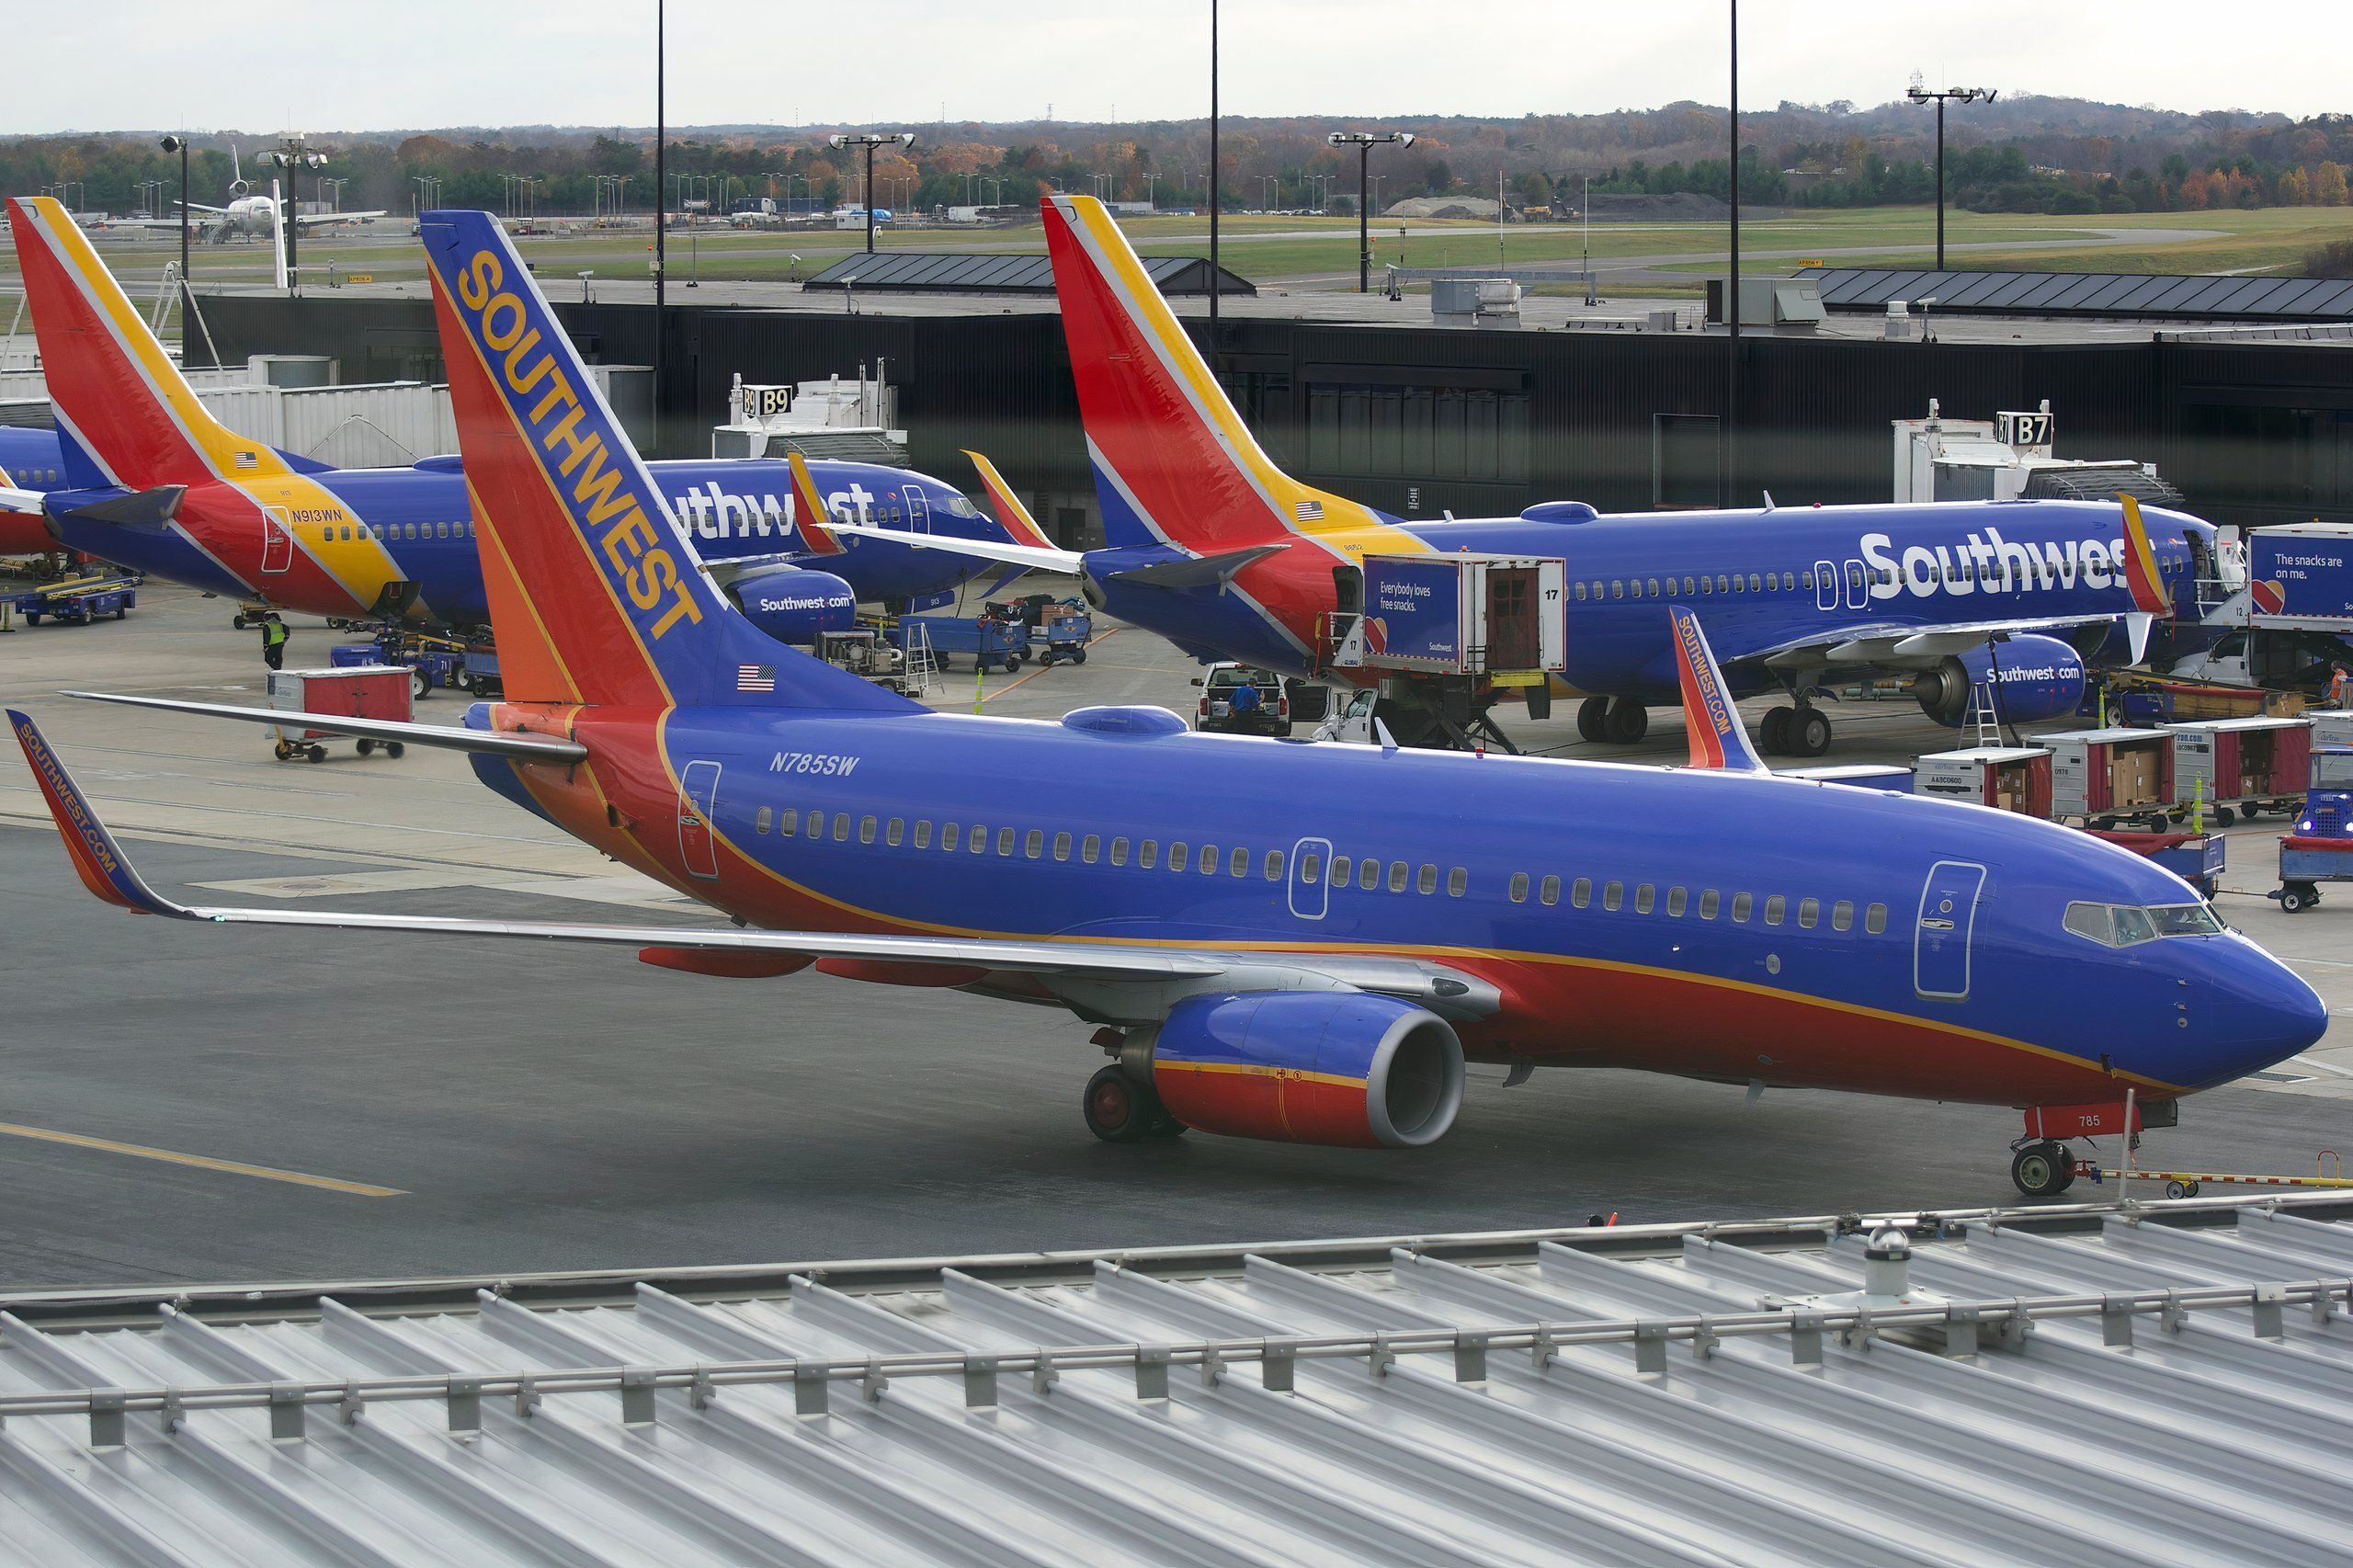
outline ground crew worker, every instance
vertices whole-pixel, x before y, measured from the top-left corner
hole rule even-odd
[[[2339,710],[2353,708],[2353,676],[2343,665],[2335,665],[2328,691],[2329,705]]]
[[[290,633],[274,611],[266,617],[261,627],[263,655],[267,666],[274,672],[282,668],[285,645]]]

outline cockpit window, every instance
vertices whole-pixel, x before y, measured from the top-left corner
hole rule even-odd
[[[2128,947],[2161,937],[2214,935],[2224,929],[2209,906],[2200,903],[2144,907],[2075,903],[2068,905],[2063,923],[2067,931],[2110,947]]]
[[[979,516],[977,507],[968,497],[959,494],[944,503],[944,509],[951,516],[961,517],[971,517]]]

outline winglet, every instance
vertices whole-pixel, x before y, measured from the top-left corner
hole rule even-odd
[[[1691,767],[1762,773],[1769,771],[1755,752],[1695,612],[1682,605],[1671,605],[1668,611],[1688,728]]]
[[[183,917],[189,912],[155,893],[130,865],[108,831],[32,720],[23,712],[11,709],[6,714],[58,826],[75,869],[85,885],[101,900],[135,912]]]
[[[825,525],[833,513],[818,491],[802,455],[791,451],[788,455],[795,496],[794,527],[803,547],[815,555],[826,556],[843,553],[845,548]]]
[[[1014,544],[1038,549],[1056,548],[1038,527],[1031,515],[1014,494],[990,460],[980,452],[965,449],[964,453],[977,470],[997,521]]]
[[[2174,608],[2165,592],[2137,498],[2128,494],[2120,494],[2123,520],[2125,574],[2135,609],[2144,614],[2170,618]]]

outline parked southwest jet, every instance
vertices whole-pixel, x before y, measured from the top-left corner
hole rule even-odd
[[[178,203],[189,211],[205,215],[196,228],[208,244],[222,244],[233,238],[273,241],[279,231],[281,201],[274,182],[271,195],[254,194],[241,172],[238,149],[232,147],[233,176],[228,193],[231,199],[225,207],[189,201]],[[352,223],[386,216],[384,210],[317,213],[294,212],[288,215],[298,229]],[[98,225],[107,228],[180,228],[182,218],[110,219]]]
[[[2310,986],[2214,917],[2179,879],[2094,836],[1978,807],[1771,776],[1756,768],[1688,605],[1667,641],[1690,669],[1695,763],[1690,770],[1347,747],[1194,733],[1166,709],[1094,707],[1052,723],[938,713],[772,642],[714,594],[514,250],[487,213],[430,212],[421,221],[509,699],[474,706],[462,731],[123,697],[109,700],[445,745],[468,752],[484,780],[601,851],[736,917],[743,929],[540,924],[175,904],[141,881],[29,719],[12,717],[85,884],[121,906],[210,923],[522,937],[617,945],[666,968],[740,978],[819,972],[1066,1006],[1113,1060],[1086,1086],[1086,1119],[1113,1142],[1183,1130],[1358,1147],[1427,1145],[1456,1119],[1465,1062],[1628,1067],[1738,1083],[1809,1085],[2018,1106],[2118,1109],[2128,1086],[2158,1102],[2254,1071],[2311,1045],[2327,1020]],[[2065,1168],[2054,1144],[2034,1143],[2032,1172]]]
[[[49,198],[11,200],[10,219],[63,440],[65,482],[46,498],[50,530],[66,546],[200,589],[334,619],[381,619],[467,631],[489,621],[465,484],[456,458],[430,458],[413,469],[330,470],[237,435],[212,419],[60,203]],[[917,473],[870,464],[818,460],[798,474],[788,461],[710,460],[652,464],[665,503],[689,526],[702,561],[739,574],[730,590],[787,636],[847,623],[857,599],[903,601],[957,587],[983,566],[965,558],[911,550],[900,541],[914,532],[1001,540],[1008,537],[950,485]],[[846,548],[819,524],[830,517],[872,523],[884,536]]]
[[[46,529],[42,509],[44,492],[63,483],[62,446],[54,431],[0,426],[0,557],[42,554],[60,548]]]
[[[1565,680],[1586,739],[1632,743],[1646,730],[1645,703],[1673,699],[1677,656],[1663,634],[1665,602],[1680,597],[1707,612],[1711,639],[1741,693],[1787,692],[1762,727],[1768,751],[1812,756],[1827,749],[1832,727],[1813,699],[1830,671],[1912,671],[1922,708],[1949,725],[1965,719],[1973,691],[1997,671],[2006,717],[2025,722],[2075,710],[2086,659],[2123,622],[2131,658],[2139,658],[2153,619],[2177,607],[2194,620],[2197,579],[2216,577],[2215,528],[2186,515],[2149,509],[2143,544],[2129,506],[2040,500],[1606,516],[1579,502],[1541,504],[1515,517],[1411,523],[1290,478],[1260,449],[1099,201],[1058,195],[1040,204],[1108,548],[1084,553],[972,546],[994,559],[1081,574],[1091,601],[1206,658],[1236,659],[1313,679],[1371,683],[1380,672],[1348,664],[1350,644],[1380,619],[1378,584],[1368,593],[1368,558],[1461,551],[1566,560]],[[1396,680],[1389,705],[1415,701],[1418,683]]]

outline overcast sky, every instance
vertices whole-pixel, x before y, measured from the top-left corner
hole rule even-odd
[[[280,0],[210,14],[181,0],[28,0],[11,7],[0,133],[171,127],[271,131],[653,122],[653,0]],[[1197,117],[1206,112],[1207,0],[668,0],[671,123],[845,122],[926,125],[939,119],[1128,119]],[[2236,108],[2302,115],[2353,108],[2341,48],[2347,0],[2270,0],[2239,12],[2200,0],[1980,0],[1827,6],[1817,0],[1751,0],[1744,6],[1743,102],[1885,100],[1899,94],[1915,68],[1940,82],[2189,109]],[[1586,112],[1725,98],[1724,0],[1491,0],[1487,5],[1375,5],[1363,0],[1224,0],[1223,108],[1235,115]]]

